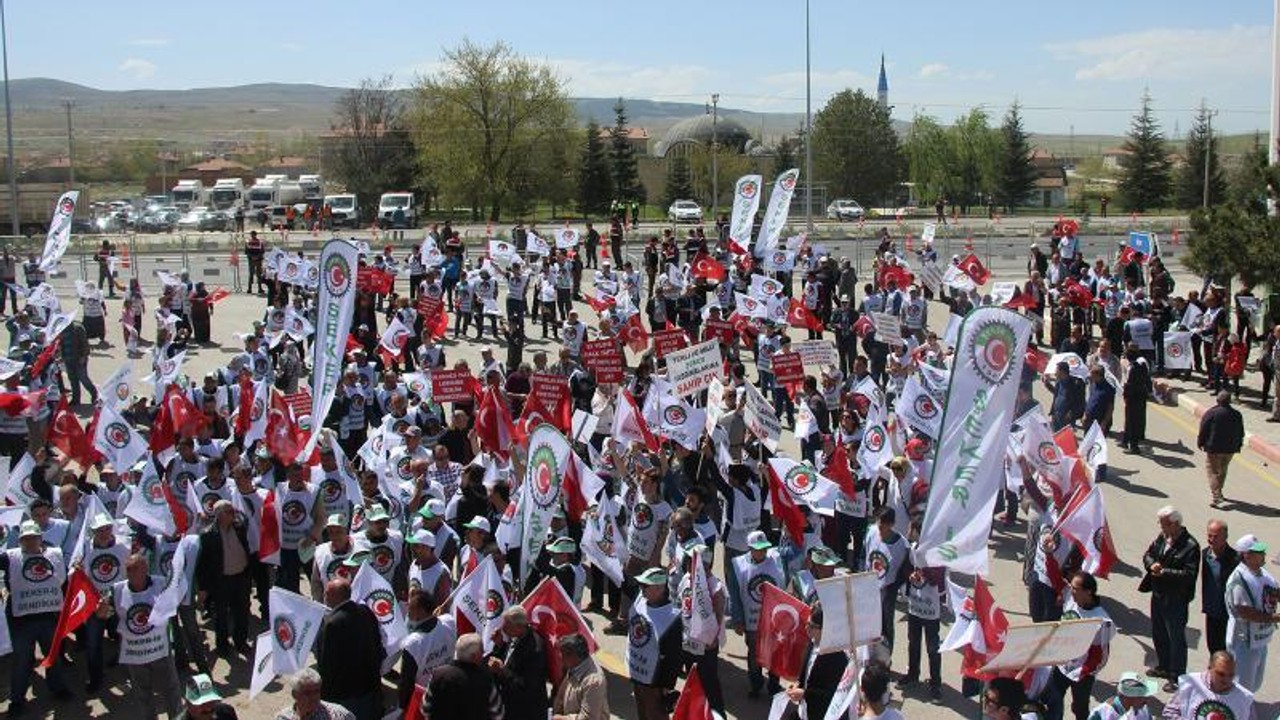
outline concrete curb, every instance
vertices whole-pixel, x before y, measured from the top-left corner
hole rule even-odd
[[[1250,432],[1245,432],[1245,446],[1272,462],[1280,463],[1280,447]],[[1177,405],[1197,419],[1201,418],[1208,409],[1207,405],[1190,397],[1184,392],[1177,392]]]

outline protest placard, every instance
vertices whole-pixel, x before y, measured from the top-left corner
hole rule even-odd
[[[781,434],[781,425],[774,408],[752,384],[744,384],[746,397],[744,419],[747,429],[772,451],[776,451]]]
[[[583,366],[595,373],[597,382],[602,383],[618,383],[623,380],[625,364],[621,348],[616,340],[609,338],[587,341],[582,344],[582,360]]]
[[[803,360],[798,352],[778,352],[772,358],[772,365],[776,380],[780,385],[794,382],[802,382],[805,374]]]
[[[709,386],[711,380],[721,377],[724,373],[718,342],[712,340],[672,352],[666,358],[669,381],[676,396],[686,396],[699,392]]]
[[[824,623],[818,649],[819,653],[850,650],[858,646],[868,644],[881,636],[881,599],[878,576],[873,571],[856,574],[836,576],[815,582],[815,588],[824,609]]]
[[[450,370],[436,369],[431,372],[432,390],[432,400],[437,403],[462,401],[475,399],[472,390],[474,381],[469,371],[464,369]]]
[[[656,357],[662,358],[674,351],[688,346],[688,338],[684,330],[678,328],[656,331],[651,334],[652,341]]]
[[[991,673],[1007,671],[1020,671],[1027,668],[1058,665],[1085,656],[1103,621],[1099,619],[1081,619],[1008,626],[1004,645],[999,654],[982,668],[983,673]]]
[[[800,355],[803,365],[807,368],[822,368],[839,365],[839,356],[833,341],[827,339],[792,341],[791,346],[792,351]]]

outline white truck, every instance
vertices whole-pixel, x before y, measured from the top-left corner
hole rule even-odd
[[[208,192],[204,187],[201,180],[178,180],[171,192],[173,199],[173,205],[184,212],[195,206],[206,205],[208,200]]]
[[[273,205],[287,206],[292,205],[305,204],[306,198],[306,192],[303,186],[296,181],[292,181],[287,178],[275,186],[275,201]]]
[[[239,178],[223,178],[217,180],[209,195],[209,203],[214,210],[232,212],[245,206],[245,190],[243,181]]]
[[[329,207],[331,224],[333,228],[346,227],[356,229],[360,228],[360,215],[357,196],[353,194],[336,194],[324,196],[324,204]]]
[[[312,175],[299,175],[297,182],[302,188],[305,201],[319,201],[323,199],[324,195],[323,181],[320,175],[314,174]]]
[[[261,210],[269,209],[275,203],[276,192],[279,185],[284,176],[280,175],[270,175],[256,179],[254,184],[248,192],[248,198],[249,210],[255,213]]]
[[[403,211],[403,228],[416,228],[418,223],[417,210],[414,195],[410,192],[386,192],[380,196],[378,211],[378,224],[380,228],[387,229],[395,226],[395,216],[397,208]]]

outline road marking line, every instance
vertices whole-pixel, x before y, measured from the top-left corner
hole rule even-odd
[[[1162,405],[1152,405],[1156,410],[1176,425],[1180,427],[1194,439],[1198,434],[1198,428],[1189,423],[1179,414]],[[1280,489],[1280,483],[1274,476],[1252,461],[1244,457],[1242,452],[1236,461],[1267,482]],[[1199,452],[1197,448],[1194,452]]]

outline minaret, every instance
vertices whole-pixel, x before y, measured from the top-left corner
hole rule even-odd
[[[877,101],[881,108],[888,109],[889,105],[888,94],[889,90],[883,52],[882,52],[877,90]]]

